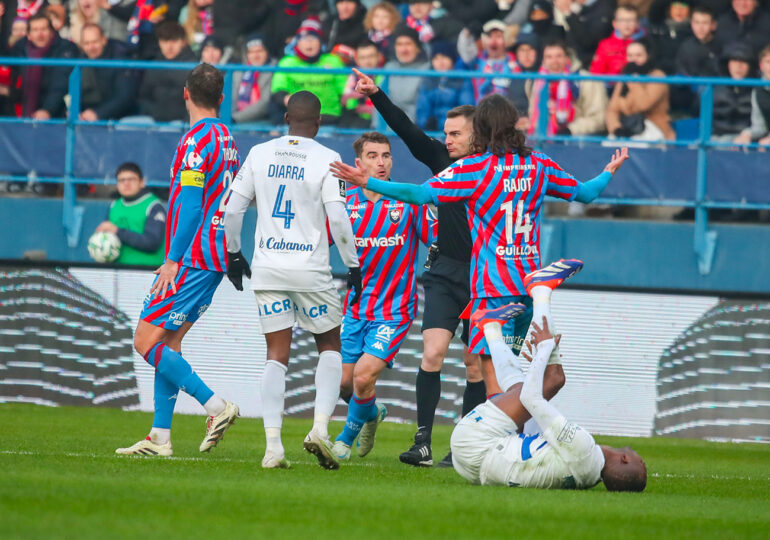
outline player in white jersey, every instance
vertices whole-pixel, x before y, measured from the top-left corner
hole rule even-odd
[[[553,361],[552,354],[561,336],[551,336],[547,317],[542,317],[542,328],[533,322],[531,340],[527,344],[534,356],[522,351],[522,356],[532,363],[524,382],[516,382],[505,392],[478,406],[461,420],[453,431],[450,442],[455,470],[472,483],[476,484],[553,489],[588,489],[603,481],[607,489],[613,491],[642,491],[646,485],[646,465],[640,456],[628,446],[620,449],[597,445],[592,436],[578,425],[569,421],[547,401],[543,394],[545,389],[553,395],[554,387],[546,371],[561,371],[561,366]],[[518,433],[531,417],[543,428],[541,433]],[[515,315],[517,310],[511,309],[507,314],[497,313],[501,319]],[[484,323],[485,327],[500,323],[490,317]]]
[[[347,283],[354,288],[356,302],[361,293],[361,276],[352,229],[345,209],[346,186],[329,172],[329,163],[339,159],[338,154],[313,140],[320,126],[320,102],[314,94],[302,90],[289,98],[286,116],[290,134],[253,147],[235,179],[227,206],[225,222],[229,263],[228,278],[242,291],[242,275],[249,276],[258,304],[261,327],[267,343],[267,360],[262,378],[261,393],[267,446],[262,466],[266,468],[285,468],[289,466],[281,439],[282,416],[284,408],[285,377],[288,366],[294,322],[314,335],[319,355],[315,379],[316,393],[314,425],[304,442],[304,448],[315,455],[323,468],[336,469],[339,465],[332,455],[328,432],[328,423],[339,396],[342,369],[340,347],[341,302],[331,276],[327,220],[343,261],[350,269]],[[254,254],[250,270],[240,251],[240,237],[244,212],[255,198],[257,210]]]

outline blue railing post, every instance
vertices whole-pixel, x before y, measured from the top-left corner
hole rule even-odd
[[[220,118],[224,124],[229,126],[232,122],[233,86],[233,71],[227,70],[224,75],[224,92],[223,90],[224,97],[220,107]]]
[[[535,129],[538,144],[542,144],[547,136],[547,129],[549,118],[549,111],[548,107],[549,95],[549,87],[550,85],[548,80],[544,80],[543,86],[538,97],[538,120]],[[537,80],[532,83],[536,86]]]
[[[74,173],[74,157],[76,138],[76,123],[79,119],[81,96],[81,66],[75,66],[69,77],[68,89],[70,100],[66,126],[64,176],[63,211],[63,226],[65,230],[68,247],[73,248],[78,245],[82,224],[84,208],[77,205],[76,185],[73,181]]]
[[[700,119],[696,174],[695,212],[694,231],[694,249],[696,254],[700,275],[706,275],[710,273],[717,240],[717,232],[708,230],[708,212],[704,204],[707,193],[708,151],[712,128],[713,108],[713,85],[708,84],[700,95]]]

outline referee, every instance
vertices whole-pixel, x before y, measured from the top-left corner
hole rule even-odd
[[[425,302],[422,330],[424,345],[423,359],[416,379],[417,429],[412,447],[400,455],[400,461],[415,466],[433,466],[431,436],[435,413],[441,393],[440,371],[451,341],[459,323],[463,324],[461,339],[465,345],[464,354],[467,382],[463,398],[462,417],[487,399],[480,357],[468,351],[469,321],[458,318],[470,301],[470,276],[471,241],[465,202],[437,206],[439,226],[437,246],[431,249],[430,268],[423,275]],[[409,119],[405,113],[391,102],[387,95],[379,89],[371,78],[354,69],[359,78],[355,91],[369,97],[390,128],[403,140],[414,157],[428,167],[435,176],[457,160],[470,154],[470,141],[473,130],[474,105],[463,105],[448,111],[444,129],[446,140],[445,144],[427,135]],[[442,467],[452,467],[451,451],[438,465]]]

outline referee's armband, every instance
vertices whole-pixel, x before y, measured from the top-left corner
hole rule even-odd
[[[188,186],[195,187],[203,188],[205,184],[205,176],[203,172],[195,170],[182,170],[180,176],[180,183],[182,187]]]

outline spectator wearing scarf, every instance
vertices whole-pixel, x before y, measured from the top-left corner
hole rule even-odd
[[[385,1],[373,6],[367,13],[364,23],[364,27],[367,32],[368,38],[379,47],[380,52],[386,57],[388,56],[392,45],[392,40],[391,35],[401,21],[401,17],[396,7],[389,2]]]
[[[474,59],[470,63],[459,60],[457,68],[472,71],[480,71],[486,73],[497,73],[502,75],[523,72],[512,53],[506,52],[504,34],[506,27],[502,21],[492,20],[484,25],[482,31],[482,43],[484,50]],[[472,78],[474,97],[476,104],[488,95],[497,94],[507,95],[512,82],[510,78],[501,77],[497,78]]]
[[[584,135],[602,133],[605,127],[605,117],[608,101],[603,82],[582,80],[578,82],[574,81],[559,80],[548,82],[549,110],[546,135]],[[570,53],[562,41],[547,43],[544,49],[542,66],[539,72],[545,74],[572,74]],[[530,120],[528,135],[535,134],[540,110],[540,101],[545,81],[537,80],[532,86],[529,114]]]
[[[247,71],[234,73],[234,94],[237,98],[234,100],[232,117],[234,122],[239,123],[254,122],[267,119],[268,113],[268,107],[270,100],[270,89],[273,76],[273,72]],[[264,36],[258,32],[247,36],[245,57],[247,66],[255,66],[274,65],[275,61],[270,56]]]

